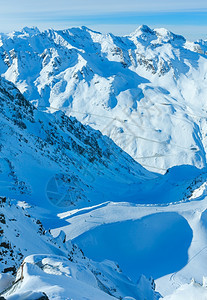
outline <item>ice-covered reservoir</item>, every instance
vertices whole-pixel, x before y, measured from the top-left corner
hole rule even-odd
[[[74,240],[87,256],[94,260],[99,261],[106,259],[112,260],[117,262],[122,270],[133,280],[137,280],[140,274],[144,274],[149,277],[151,276],[156,279],[179,270],[185,266],[188,260],[188,249],[192,240],[192,231],[188,223],[184,217],[175,212],[168,212],[164,213],[158,213],[147,216],[137,220],[131,220],[102,225],[86,232],[74,239]]]

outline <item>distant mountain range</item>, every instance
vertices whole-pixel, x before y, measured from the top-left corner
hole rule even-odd
[[[155,172],[165,173],[168,168],[175,165],[190,164],[199,167],[206,166],[206,125],[207,109],[206,105],[207,89],[207,41],[188,42],[184,37],[176,35],[165,29],[151,29],[144,25],[128,36],[118,37],[111,34],[102,34],[83,27],[64,30],[48,30],[41,32],[36,28],[25,28],[21,31],[0,35],[0,72],[2,76],[16,85],[26,98],[43,110],[50,107],[51,111],[62,110],[68,115],[76,116],[78,120],[99,130],[111,138],[137,161],[147,168]]]

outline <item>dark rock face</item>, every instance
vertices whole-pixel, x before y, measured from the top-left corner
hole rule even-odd
[[[48,296],[47,296],[43,291],[42,296],[41,296],[37,298],[33,298],[36,300],[49,300]],[[31,294],[28,298],[24,298],[24,300],[30,300],[30,297],[34,295]]]
[[[37,292],[39,293],[33,292],[28,292],[25,294],[23,294],[21,299],[24,300],[32,300],[30,299],[37,300],[49,300],[48,296],[43,292]],[[0,295],[0,300],[6,300],[6,298],[5,298],[1,296]]]
[[[42,294],[44,295],[39,298],[35,300],[49,300],[49,299],[45,293]]]

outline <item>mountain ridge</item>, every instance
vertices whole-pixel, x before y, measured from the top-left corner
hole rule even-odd
[[[191,42],[164,29],[151,29],[147,26],[141,26],[131,35],[120,37],[109,34],[104,35],[84,27],[61,30],[48,30],[41,32],[36,28],[25,28],[21,31],[0,37],[0,196],[1,213],[0,218],[0,250],[2,258],[0,268],[0,286],[8,300],[30,299],[44,296],[43,292],[52,298],[65,300],[68,296],[77,299],[110,299],[114,297],[121,299],[143,299],[156,300],[161,297],[155,290],[155,281],[140,274],[146,270],[147,277],[153,275],[159,290],[166,299],[188,292],[205,293],[205,277],[202,288],[194,283],[174,291],[178,286],[188,283],[193,275],[200,285],[205,276],[207,215],[206,208],[206,193],[207,109],[206,105],[207,87],[207,74],[206,41]],[[118,261],[125,272],[135,283],[120,272],[120,267],[109,259]],[[85,255],[74,242],[84,248]]]
[[[50,112],[61,110],[67,115],[76,117],[79,121],[96,129],[113,139],[115,143],[136,160],[150,170],[163,173],[170,167],[175,165],[190,164],[201,168],[206,166],[206,154],[205,121],[207,109],[205,103],[207,80],[207,72],[206,41],[189,42],[184,38],[165,29],[151,29],[146,25],[140,27],[130,35],[119,37],[109,34],[103,34],[91,30],[86,27],[72,28],[64,30],[47,30],[40,32],[37,28],[31,29],[26,28],[19,32],[0,36],[0,70],[1,75],[16,85],[27,99],[33,102],[41,111],[50,108]]]

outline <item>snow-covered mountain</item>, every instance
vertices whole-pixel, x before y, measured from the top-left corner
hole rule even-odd
[[[0,231],[0,292],[8,300],[84,299],[95,300],[99,299],[156,300],[162,296],[155,291],[154,277],[157,291],[167,299],[205,299],[207,294],[206,283],[207,190],[206,177],[206,115],[205,100],[207,78],[206,41],[188,42],[182,37],[161,29],[152,30],[146,26],[142,26],[129,36],[121,37],[100,34],[84,27],[60,31],[49,30],[41,33],[37,28],[25,28],[20,32],[0,36],[0,133]],[[147,170],[142,166],[147,166],[157,174]],[[192,277],[196,280],[189,284]]]
[[[82,207],[110,200],[113,195],[119,194],[131,184],[138,185],[147,180],[156,176],[147,171],[132,159],[129,155],[125,153],[107,137],[87,126],[84,126],[73,117],[69,118],[61,112],[57,112],[53,115],[44,112],[40,112],[26,100],[14,85],[0,78],[0,121],[1,131],[0,154],[0,166],[1,170],[0,177],[1,183],[0,190],[1,194],[20,199],[29,201],[34,204],[56,212],[56,208],[64,211],[64,207],[76,206]]]
[[[0,38],[0,73],[7,79],[14,82],[27,99],[36,103],[40,110],[50,106],[52,112],[61,109],[67,114],[75,116],[82,122],[91,126],[112,138],[123,150],[127,152],[136,160],[147,168],[156,172],[164,173],[166,169],[174,165],[189,164],[199,167],[206,166],[206,131],[207,63],[207,41],[201,40],[195,43],[186,41],[184,37],[176,35],[164,29],[151,29],[146,26],[142,26],[128,36],[120,37],[109,34],[104,35],[84,27],[65,30],[48,30],[41,32],[36,28],[25,28],[21,31],[8,34],[2,34]]]
[[[0,150],[0,193],[16,200],[7,200],[5,196],[0,198],[0,292],[8,299],[72,299],[81,299],[85,298],[92,299],[107,299],[131,296],[136,299],[146,297],[152,300],[159,299],[159,294],[154,291],[151,281],[141,276],[138,283],[134,283],[121,272],[115,263],[110,262],[96,263],[86,258],[83,252],[66,239],[63,231],[54,239],[50,233],[45,231],[41,221],[49,228],[55,228],[64,225],[65,221],[60,220],[56,214],[72,207],[84,207],[92,203],[99,203],[126,189],[128,185],[133,184],[139,186],[144,182],[157,177],[148,172],[125,153],[108,138],[88,126],[84,126],[74,118],[70,118],[59,112],[52,115],[45,112],[39,112],[19,91],[12,83],[0,78],[0,133],[1,137]]]
[[[0,166],[1,170],[0,177],[0,194],[8,196],[44,208],[43,217],[48,210],[48,214],[62,212],[68,209],[81,208],[109,201],[128,201],[134,203],[152,204],[177,202],[190,197],[194,188],[202,184],[205,179],[206,169],[199,170],[194,167],[180,166],[168,171],[164,176],[147,171],[107,137],[88,126],[83,125],[73,117],[68,117],[61,112],[49,113],[40,111],[30,104],[13,84],[0,77],[0,102],[1,106],[0,113],[1,138],[0,149]]]
[[[57,213],[76,207],[82,207],[108,200],[115,195],[118,199],[127,186],[133,184],[138,187],[144,182],[157,177],[146,170],[120,149],[107,137],[103,137],[101,133],[83,125],[73,117],[69,118],[60,112],[53,114],[38,111],[19,91],[12,83],[0,78],[0,132],[1,136],[0,153],[0,193],[16,200],[8,200],[4,197],[0,197],[0,292],[8,299],[42,299],[44,291],[50,299],[84,299],[107,299],[131,296],[136,299],[146,297],[152,300],[159,299],[159,294],[154,291],[152,281],[137,273],[137,284],[124,275],[116,264],[111,262],[96,263],[86,258],[82,251],[66,239],[63,231],[55,238],[44,228],[41,221],[49,228],[55,228],[68,223],[59,219]]]

